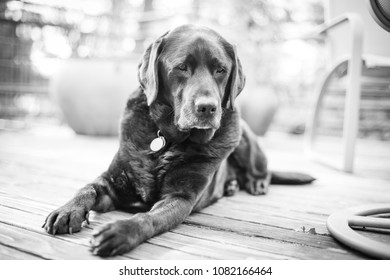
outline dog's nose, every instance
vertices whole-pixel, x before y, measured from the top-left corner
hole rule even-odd
[[[198,115],[199,116],[207,117],[213,115],[217,110],[217,106],[218,104],[216,100],[212,98],[200,98],[195,102],[195,106],[196,112]]]

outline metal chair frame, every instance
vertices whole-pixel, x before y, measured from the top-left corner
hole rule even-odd
[[[348,23],[351,31],[351,53],[349,57],[340,59],[331,66],[316,92],[313,103],[313,109],[307,122],[305,135],[306,141],[305,149],[309,157],[326,163],[322,157],[314,153],[315,131],[321,106],[327,87],[334,72],[341,66],[346,64],[348,75],[345,108],[345,114],[343,126],[343,143],[342,160],[340,168],[346,172],[353,172],[354,166],[354,160],[356,141],[358,131],[361,89],[361,76],[363,60],[362,58],[363,36],[363,24],[359,15],[352,13],[347,13],[321,25],[315,33],[322,36],[332,29],[337,28]]]

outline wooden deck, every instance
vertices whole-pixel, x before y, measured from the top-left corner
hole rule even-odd
[[[326,228],[326,219],[333,211],[347,207],[377,202],[390,204],[390,142],[359,141],[356,175],[349,175],[307,160],[303,155],[301,138],[282,136],[278,134],[271,134],[261,141],[270,159],[270,166],[276,170],[292,170],[308,172],[319,179],[310,186],[289,187],[285,186],[272,186],[269,195],[257,197],[241,192],[233,197],[225,198],[199,213],[191,215],[182,225],[171,231],[151,239],[131,252],[114,259],[364,259],[369,258],[338,243],[330,236]],[[0,259],[99,259],[89,252],[89,238],[93,229],[109,221],[131,216],[120,211],[103,214],[91,213],[91,224],[75,235],[58,235],[54,237],[45,233],[41,226],[48,212],[65,203],[80,187],[92,180],[107,167],[118,145],[116,139],[76,136],[65,128],[54,127],[49,130],[39,129],[18,133],[0,131]],[[337,149],[328,141],[324,148],[329,156],[335,156]],[[390,235],[378,235],[374,236],[390,243]]]

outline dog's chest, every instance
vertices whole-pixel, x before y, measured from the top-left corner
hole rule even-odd
[[[132,143],[128,143],[127,148],[122,150],[121,159],[122,164],[121,169],[123,170],[122,175],[126,183],[121,188],[117,188],[117,191],[124,200],[128,200],[130,194],[134,192],[141,201],[148,203],[153,203],[160,197],[160,190],[164,180],[165,175],[173,168],[175,164],[181,161],[181,156],[175,149],[174,145],[168,144],[159,151],[155,152],[150,149],[149,144],[142,147],[135,147]],[[145,142],[150,141],[150,139],[145,139]]]

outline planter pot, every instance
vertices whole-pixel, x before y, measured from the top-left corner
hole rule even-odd
[[[274,92],[270,89],[266,88],[253,87],[246,92],[244,92],[238,97],[237,102],[241,110],[242,117],[248,124],[256,135],[260,136],[264,136],[272,122],[276,112],[278,108],[278,99]]]
[[[65,120],[74,131],[79,134],[99,136],[113,136],[118,134],[118,124],[126,103],[127,98],[138,85],[137,70],[138,60],[132,60],[118,61],[110,60],[78,59],[65,61],[51,81],[51,94],[63,113]]]

